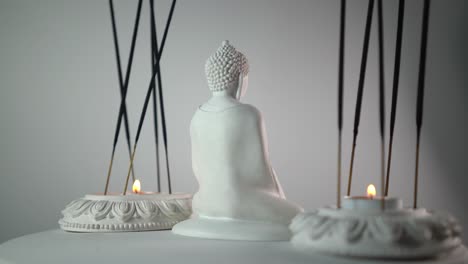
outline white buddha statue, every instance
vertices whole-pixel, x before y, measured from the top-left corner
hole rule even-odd
[[[292,218],[302,211],[300,207],[286,200],[280,184],[270,163],[265,128],[261,113],[254,106],[242,103],[238,100],[244,95],[247,89],[248,71],[248,63],[246,57],[235,49],[228,41],[224,41],[219,49],[207,60],[205,68],[209,87],[213,94],[210,100],[199,107],[191,122],[190,130],[192,146],[192,162],[193,170],[199,184],[199,191],[194,195],[192,207],[193,213],[192,218],[176,225],[173,229],[174,233],[183,235],[219,239],[255,240],[289,240],[290,234],[288,227]]]

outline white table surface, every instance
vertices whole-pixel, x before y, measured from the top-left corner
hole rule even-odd
[[[295,250],[289,242],[251,242],[212,240],[189,238],[175,235],[168,231],[139,232],[129,233],[69,233],[58,229],[33,234],[17,238],[6,242],[0,245],[0,263],[47,263],[51,264],[82,263],[156,263],[160,264],[167,263],[175,264],[182,263],[217,263],[228,264],[232,263],[241,264],[253,263],[257,264],[266,263],[294,264],[298,263],[321,264],[394,263],[406,263],[402,261],[391,261],[379,262],[375,260],[363,259],[353,259],[329,256],[315,253]],[[465,247],[461,247],[447,256],[436,260],[416,261],[408,262],[412,264],[425,263],[468,263],[468,251]]]

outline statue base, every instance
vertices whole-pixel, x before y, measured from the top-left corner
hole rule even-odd
[[[290,240],[291,234],[287,225],[254,221],[231,219],[227,218],[195,217],[179,223],[173,227],[172,232],[179,235],[212,239],[234,240],[255,241],[281,241]]]

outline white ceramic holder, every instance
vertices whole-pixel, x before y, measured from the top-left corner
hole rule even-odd
[[[452,216],[422,209],[372,210],[362,210],[327,208],[322,208],[311,212],[301,213],[294,218],[290,226],[293,236],[291,241],[297,248],[310,249],[331,254],[357,257],[391,259],[416,259],[434,257],[447,252],[461,245],[460,235],[461,231],[460,226]]]
[[[143,193],[145,194],[109,195],[87,195],[68,204],[62,212],[63,218],[59,220],[60,228],[66,231],[81,232],[121,232],[138,231],[161,230],[171,229],[173,225],[188,218],[191,213],[191,202],[192,198],[190,194],[183,194]]]

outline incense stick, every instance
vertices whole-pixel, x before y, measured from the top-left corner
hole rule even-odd
[[[158,192],[161,192],[160,162],[159,149],[159,140],[158,121],[157,98],[156,87],[156,83],[153,83],[152,88],[152,101],[154,121],[155,148],[156,160],[156,168],[157,184]],[[150,0],[150,14],[151,36],[151,60],[152,74],[155,74],[156,70],[154,66],[156,59],[156,54],[158,49],[157,36],[157,31],[155,18],[154,13],[154,0]],[[158,86],[161,89],[162,84],[161,79],[161,72],[157,76]]]
[[[127,176],[123,193],[125,196],[128,186],[128,182],[130,177],[131,169],[132,169],[138,142],[144,120],[146,113],[147,108],[152,91],[152,86],[155,81],[155,77],[160,71],[160,58],[164,48],[168,31],[169,29],[173,14],[174,8],[175,8],[176,0],[173,0],[168,18],[166,24],[166,26],[161,43],[159,53],[157,53],[155,68],[157,70],[152,75],[147,91],[139,123],[138,128],[131,159],[130,160],[129,170]],[[163,119],[163,125],[164,123],[164,117]],[[164,124],[163,126],[163,132],[164,130]]]
[[[357,137],[360,120],[363,92],[365,77],[369,44],[371,27],[372,23],[372,17],[374,4],[374,0],[369,0],[368,7],[365,30],[363,49],[360,72],[356,105],[355,111],[355,115],[353,135],[353,141],[351,157],[349,174],[347,190],[347,194],[349,197],[351,190],[354,161]]]
[[[164,100],[162,83],[161,80],[161,73],[160,70],[157,76],[158,86],[158,93],[160,110],[161,116],[161,120],[163,139],[165,155],[165,158],[167,177],[168,190],[169,194],[172,194],[172,189],[171,176],[169,162],[168,146],[167,133],[166,121],[165,112]],[[154,41],[156,48],[158,44],[157,35],[155,32],[154,37]],[[158,57],[157,49],[155,49],[155,52],[154,57]],[[157,97],[156,96],[155,94],[153,98]]]
[[[162,87],[160,86],[158,92],[159,90],[159,96],[160,108],[162,124],[163,140],[164,144],[165,156],[167,175],[168,189],[169,194],[173,193],[172,192],[172,186],[170,172],[169,159],[168,148],[167,133],[166,122],[164,106],[163,96]]]
[[[125,81],[123,81],[121,69],[120,53],[119,49],[117,32],[115,19],[115,15],[113,5],[113,0],[109,0],[109,5],[110,9],[114,44],[116,55],[117,64],[119,81],[121,97],[121,100],[125,98],[127,93],[129,80],[133,61],[133,57],[137,35],[138,30],[141,11],[142,4],[142,0],[139,1],[133,30],[132,39],[129,58],[128,59],[127,68],[125,77]],[[116,129],[114,136],[113,146],[109,165],[104,193],[105,196],[107,194],[111,175],[116,148],[120,132],[122,117],[124,117],[124,123],[129,154],[131,159],[131,148],[130,133],[128,121],[128,118],[125,100],[124,99],[122,109],[119,113]],[[135,178],[134,171],[132,167],[132,174],[134,180]]]
[[[128,60],[126,73],[125,80],[123,80],[122,70],[121,68],[120,51],[119,47],[117,29],[116,25],[115,14],[113,6],[113,0],[110,0],[109,4],[110,8],[111,16],[112,28],[114,44],[117,66],[118,80],[119,78],[120,94],[122,98],[124,91],[128,88],[128,84],[130,76],[132,64],[132,60]],[[131,150],[132,148],[128,117],[126,105],[124,105],[125,108],[123,113],[125,133],[128,151],[129,157],[131,156]],[[115,139],[114,141],[112,153],[112,160],[114,156],[117,143]],[[133,169],[132,171],[132,177],[135,181],[135,174]],[[134,50],[134,44],[130,51],[131,54]],[[113,169],[110,167],[108,173]],[[120,125],[118,129],[120,130]]]
[[[162,76],[160,71],[157,75],[157,79],[158,85],[157,84],[159,95],[159,103],[161,115],[161,120],[163,136],[163,140],[165,153],[165,157],[167,174],[168,191],[171,195],[172,191],[172,186],[171,181],[169,161],[167,137],[167,132],[165,115],[164,98],[162,93],[163,89],[162,84]],[[153,37],[154,37],[153,42],[154,42],[153,57],[154,59],[157,58],[158,44],[156,25],[153,15],[154,32]],[[157,111],[156,106],[156,100],[157,98],[155,89],[153,89],[153,110],[156,116]],[[159,160],[158,158],[158,171],[159,169]],[[157,181],[160,181],[159,177]],[[158,174],[159,176],[159,171]]]
[[[389,143],[386,178],[385,189],[384,195],[387,196],[388,195],[390,179],[390,173],[392,158],[392,154],[394,134],[398,96],[399,84],[400,67],[401,55],[402,39],[404,16],[405,0],[399,0],[398,17],[396,44],[394,66],[393,84],[391,108],[390,125]]]
[[[421,41],[420,53],[419,72],[418,86],[417,101],[416,122],[417,130],[416,153],[415,171],[414,190],[414,199],[413,208],[417,208],[418,185],[419,167],[420,138],[421,132],[423,113],[424,94],[425,84],[426,58],[427,52],[427,48],[428,26],[429,22],[430,0],[425,0],[424,2]]]
[[[346,0],[341,0],[340,20],[339,51],[338,77],[338,149],[337,188],[337,208],[341,208],[341,178],[342,156],[342,138],[343,116],[343,89],[344,69],[345,35],[345,31],[346,7]]]
[[[378,22],[378,50],[379,72],[379,113],[380,127],[381,149],[381,191],[382,195],[384,194],[385,184],[385,86],[384,55],[383,22],[383,13],[382,0],[377,0]],[[385,204],[384,199],[382,199],[381,206],[383,211],[385,208]]]

